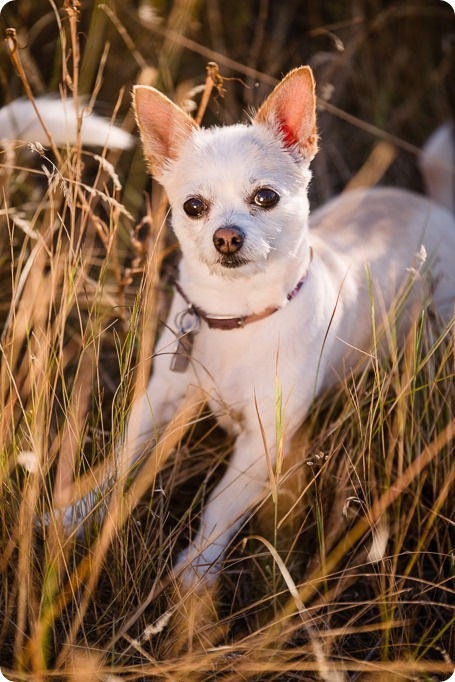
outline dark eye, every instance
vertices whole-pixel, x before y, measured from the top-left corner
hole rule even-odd
[[[191,197],[183,204],[183,208],[185,212],[188,216],[193,218],[197,218],[201,216],[206,212],[208,207],[202,199],[197,197]]]
[[[260,188],[253,197],[253,203],[263,208],[270,208],[276,205],[279,201],[280,197],[276,191],[270,188]]]

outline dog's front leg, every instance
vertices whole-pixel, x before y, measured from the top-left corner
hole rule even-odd
[[[128,420],[124,437],[117,442],[113,456],[105,469],[103,478],[92,492],[77,499],[69,505],[63,503],[58,506],[60,515],[63,511],[63,523],[68,531],[73,531],[77,525],[79,535],[85,521],[96,508],[99,517],[103,518],[115,484],[119,479],[124,482],[134,464],[151,450],[156,443],[163,429],[175,416],[183,405],[187,396],[191,399],[190,393],[194,387],[194,374],[190,362],[185,372],[171,372],[172,360],[179,346],[176,332],[172,329],[176,311],[186,304],[176,296],[168,320],[167,326],[158,343],[153,360],[153,374],[147,388],[134,400]]]
[[[179,345],[172,327],[168,325],[159,342],[158,348],[154,355],[152,376],[146,389],[134,400],[128,420],[125,437],[117,446],[115,462],[115,473],[111,478],[124,480],[138,460],[142,459],[150,454],[152,449],[158,442],[165,428],[187,404],[191,402],[196,392],[194,374],[190,362],[185,372],[175,372],[171,370],[172,362]],[[175,318],[172,309],[168,322]]]
[[[227,470],[210,495],[201,516],[200,529],[190,546],[179,556],[175,571],[184,589],[189,589],[198,585],[209,587],[214,584],[218,576],[227,546],[244,519],[246,514],[261,498],[267,492],[268,468],[263,440],[259,426],[256,422],[256,428],[242,433],[238,436]],[[272,464],[275,460],[275,449],[273,445],[268,448]],[[274,428],[270,434],[275,439]]]
[[[129,469],[142,455],[146,454],[157,441],[163,428],[169,423],[181,406],[187,395],[191,394],[194,384],[193,374],[190,369],[184,373],[172,372],[169,367],[172,356],[166,352],[163,357],[159,356],[155,359],[153,375],[145,391],[134,400],[128,420],[125,438],[121,448],[124,466]]]

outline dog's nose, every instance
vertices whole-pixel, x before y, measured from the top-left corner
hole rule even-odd
[[[240,228],[232,226],[218,228],[213,235],[213,243],[218,252],[225,254],[233,254],[240,250],[244,242],[244,235]]]

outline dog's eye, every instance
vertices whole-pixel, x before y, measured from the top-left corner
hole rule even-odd
[[[270,188],[262,188],[257,191],[253,198],[253,203],[263,208],[270,208],[276,205],[280,198],[277,192]]]
[[[183,204],[183,208],[185,212],[188,216],[193,218],[197,218],[203,215],[207,210],[207,206],[203,200],[197,197],[191,197]]]

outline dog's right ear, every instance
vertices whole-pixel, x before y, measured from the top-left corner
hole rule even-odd
[[[309,161],[314,157],[318,149],[318,138],[316,125],[315,84],[311,69],[307,66],[302,66],[291,71],[275,88],[262,105],[256,115],[254,122],[267,126],[273,129],[275,133],[280,135],[286,148],[293,149],[298,149],[303,158]]]
[[[194,130],[199,128],[196,122],[186,113],[165,96],[152,86],[134,86],[133,95],[133,101],[137,123],[139,127],[144,148],[144,152],[152,173],[157,177],[161,175],[169,162],[177,158],[181,146]]]

